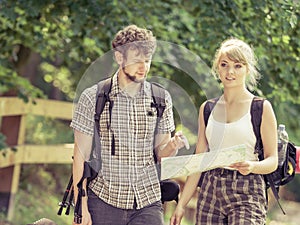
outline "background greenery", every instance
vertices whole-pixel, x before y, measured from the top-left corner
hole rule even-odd
[[[300,99],[299,95],[300,49],[300,5],[299,0],[263,0],[259,1],[253,0],[167,0],[163,1],[145,0],[93,0],[89,1],[81,0],[47,0],[43,1],[27,0],[1,0],[0,8],[0,95],[17,95],[27,101],[40,97],[69,101],[74,99],[76,87],[82,75],[89,65],[100,56],[111,50],[110,42],[116,32],[125,26],[132,23],[152,30],[159,41],[166,41],[183,46],[202,58],[205,63],[210,66],[215,51],[221,41],[232,36],[240,38],[251,44],[254,48],[259,61],[263,77],[255,93],[266,97],[272,102],[278,122],[286,125],[290,138],[295,144],[300,145]],[[60,123],[44,120],[40,118],[31,118],[32,127],[27,135],[28,142],[41,143],[72,141],[72,134],[65,132],[60,132],[65,125],[67,130],[68,124],[64,122]],[[197,108],[206,99],[205,95],[191,79],[186,78],[184,73],[171,67],[154,64],[150,74],[157,74],[172,80],[181,86],[192,98]],[[299,183],[299,176],[288,186],[293,194],[291,198],[300,202]],[[0,148],[5,148],[5,138],[0,133]],[[26,187],[31,184],[31,180],[26,178],[22,184]],[[28,173],[24,167],[24,174]]]

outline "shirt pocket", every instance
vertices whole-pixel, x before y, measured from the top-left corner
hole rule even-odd
[[[138,122],[135,130],[137,138],[141,140],[142,139],[153,139],[155,131],[157,120],[157,118],[156,109],[148,107],[145,111],[140,114],[140,118],[137,119]]]

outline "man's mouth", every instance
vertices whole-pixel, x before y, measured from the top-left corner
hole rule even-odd
[[[137,73],[138,76],[145,76],[145,73]]]

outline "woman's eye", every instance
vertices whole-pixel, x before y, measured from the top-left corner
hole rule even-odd
[[[243,66],[239,64],[237,64],[236,63],[235,68],[241,68]]]
[[[221,67],[226,67],[226,63],[221,63],[221,65],[220,63]]]

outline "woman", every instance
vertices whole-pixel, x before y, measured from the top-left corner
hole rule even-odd
[[[277,122],[271,105],[269,101],[265,100],[263,106],[262,122],[260,131],[264,149],[264,160],[259,161],[258,156],[254,151],[256,140],[252,127],[250,111],[250,107],[254,96],[248,89],[254,87],[260,75],[257,69],[257,62],[253,51],[250,46],[241,40],[234,38],[230,38],[222,43],[220,48],[216,52],[212,70],[214,74],[222,83],[224,90],[223,94],[218,100],[210,115],[206,127],[203,116],[203,112],[206,101],[200,106],[199,115],[199,129],[196,153],[201,153],[208,150],[213,151],[242,144],[246,145],[246,160],[240,163],[236,163],[226,168],[218,168],[205,173],[201,187],[199,190],[197,207],[196,220],[196,225],[211,224],[248,224],[265,224],[266,220],[267,202],[265,190],[265,183],[262,175],[273,172],[277,167],[278,162],[277,149]],[[184,188],[177,206],[170,220],[170,225],[179,225],[184,213],[184,209],[196,189],[201,174],[194,174],[188,177]]]

